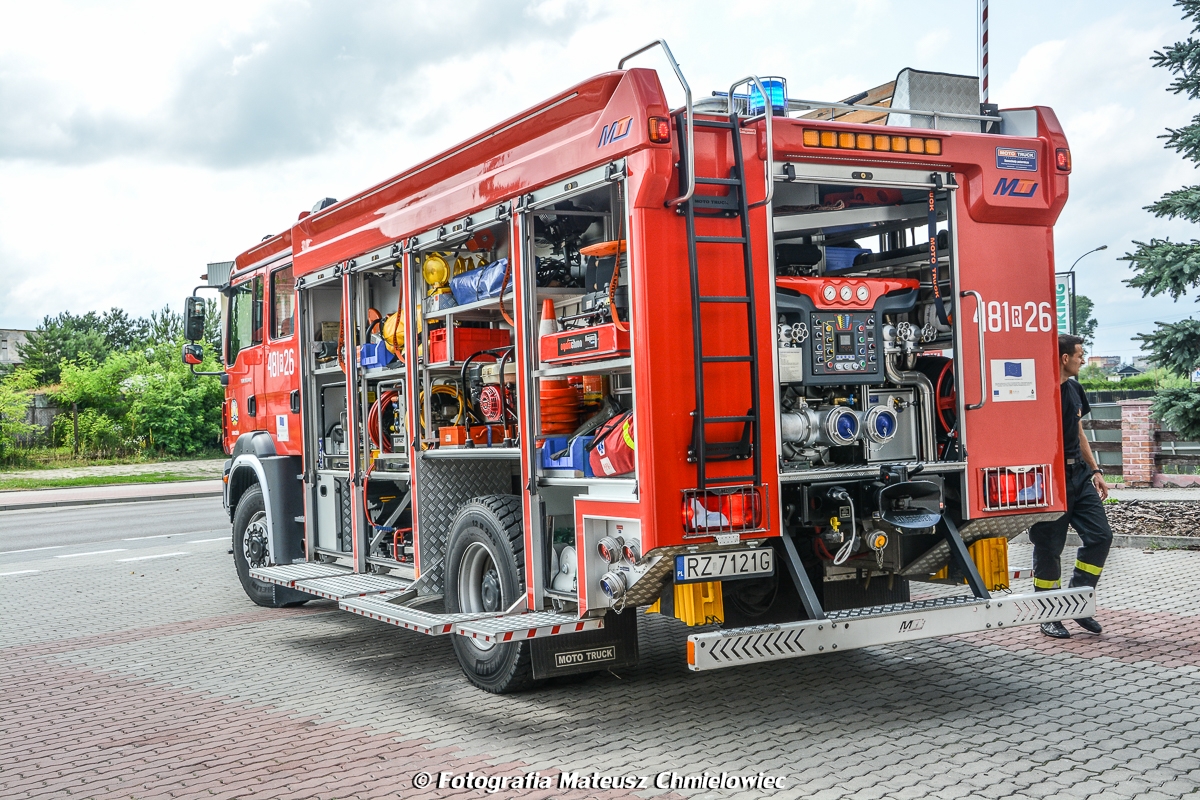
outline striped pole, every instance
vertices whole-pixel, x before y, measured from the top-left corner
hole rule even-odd
[[[981,103],[989,103],[988,56],[988,0],[980,0],[979,30],[980,34],[980,77]]]

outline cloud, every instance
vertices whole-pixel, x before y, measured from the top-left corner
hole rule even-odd
[[[83,97],[71,97],[42,77],[25,60],[10,56],[0,66],[0,159],[29,159],[51,163],[84,164],[129,155],[224,168],[289,160],[318,152],[352,136],[379,130],[403,130],[413,117],[412,99],[428,92],[416,82],[438,65],[466,58],[519,59],[521,49],[539,41],[562,39],[595,16],[591,13],[566,13],[560,3],[523,4],[480,0],[393,3],[379,0],[352,4],[277,2],[237,30],[228,30],[182,61],[173,90],[164,102],[144,115],[104,107],[92,108]]]
[[[1082,254],[1103,243],[1109,249],[1088,256],[1076,267],[1078,291],[1094,300],[1098,327],[1095,352],[1128,358],[1139,353],[1138,344],[1128,339],[1134,333],[1151,330],[1154,319],[1175,320],[1194,310],[1190,303],[1182,307],[1165,298],[1146,298],[1123,283],[1134,274],[1120,257],[1134,249],[1133,241],[1167,236],[1189,239],[1200,233],[1188,223],[1156,219],[1142,209],[1166,191],[1197,181],[1193,165],[1164,150],[1158,137],[1166,127],[1184,122],[1196,112],[1193,104],[1165,90],[1171,78],[1166,71],[1150,66],[1151,52],[1187,35],[1187,25],[1179,21],[1176,10],[1168,7],[1117,11],[1028,47],[1014,66],[993,88],[993,98],[1010,107],[1034,104],[1052,106],[1071,145],[1073,165],[1069,200],[1054,231],[1058,269],[1065,270]]]

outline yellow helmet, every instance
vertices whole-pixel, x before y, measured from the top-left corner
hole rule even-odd
[[[398,357],[402,355],[405,343],[405,325],[402,313],[393,313],[384,320],[382,327],[382,338],[388,350]]]

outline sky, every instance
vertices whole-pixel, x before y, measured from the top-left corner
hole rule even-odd
[[[657,38],[666,38],[698,96],[752,73],[785,76],[792,96],[834,100],[891,80],[904,67],[963,74],[977,73],[975,0],[884,0],[712,2],[705,0],[502,0],[306,2],[299,0],[208,0],[204,3],[0,1],[0,229],[0,328],[32,328],[46,315],[122,307],[138,316],[169,303],[178,310],[210,261],[229,260],[267,235],[280,232],[322,197],[346,198],[589,76],[615,68],[620,57]],[[1109,248],[1085,257],[1076,268],[1078,291],[1094,299],[1099,328],[1093,353],[1131,358],[1141,352],[1132,335],[1197,313],[1194,299],[1146,298],[1121,282],[1132,274],[1121,258],[1139,239],[1196,237],[1191,224],[1157,220],[1142,209],[1166,191],[1196,182],[1192,165],[1162,147],[1158,135],[1200,113],[1200,104],[1166,92],[1169,75],[1149,62],[1152,52],[1190,33],[1169,1],[993,0],[990,4],[990,99],[1004,108],[1036,104],[1054,107],[1072,147],[1071,197],[1054,231],[1059,269],[1100,244]],[[635,63],[658,68],[670,97],[674,82],[663,59],[647,54]]]

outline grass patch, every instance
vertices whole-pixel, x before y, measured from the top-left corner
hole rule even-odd
[[[61,447],[55,448],[45,447],[25,450],[10,451],[0,462],[0,475],[7,470],[59,469],[92,466],[102,466],[215,459],[228,457],[220,449],[206,450],[192,456],[174,456],[150,452],[120,457],[90,457],[86,455],[75,456],[70,447]]]
[[[197,476],[178,473],[160,472],[152,472],[132,475],[101,475],[66,478],[0,478],[0,490],[23,490],[132,484],[143,484],[203,480],[211,480],[214,476]]]

